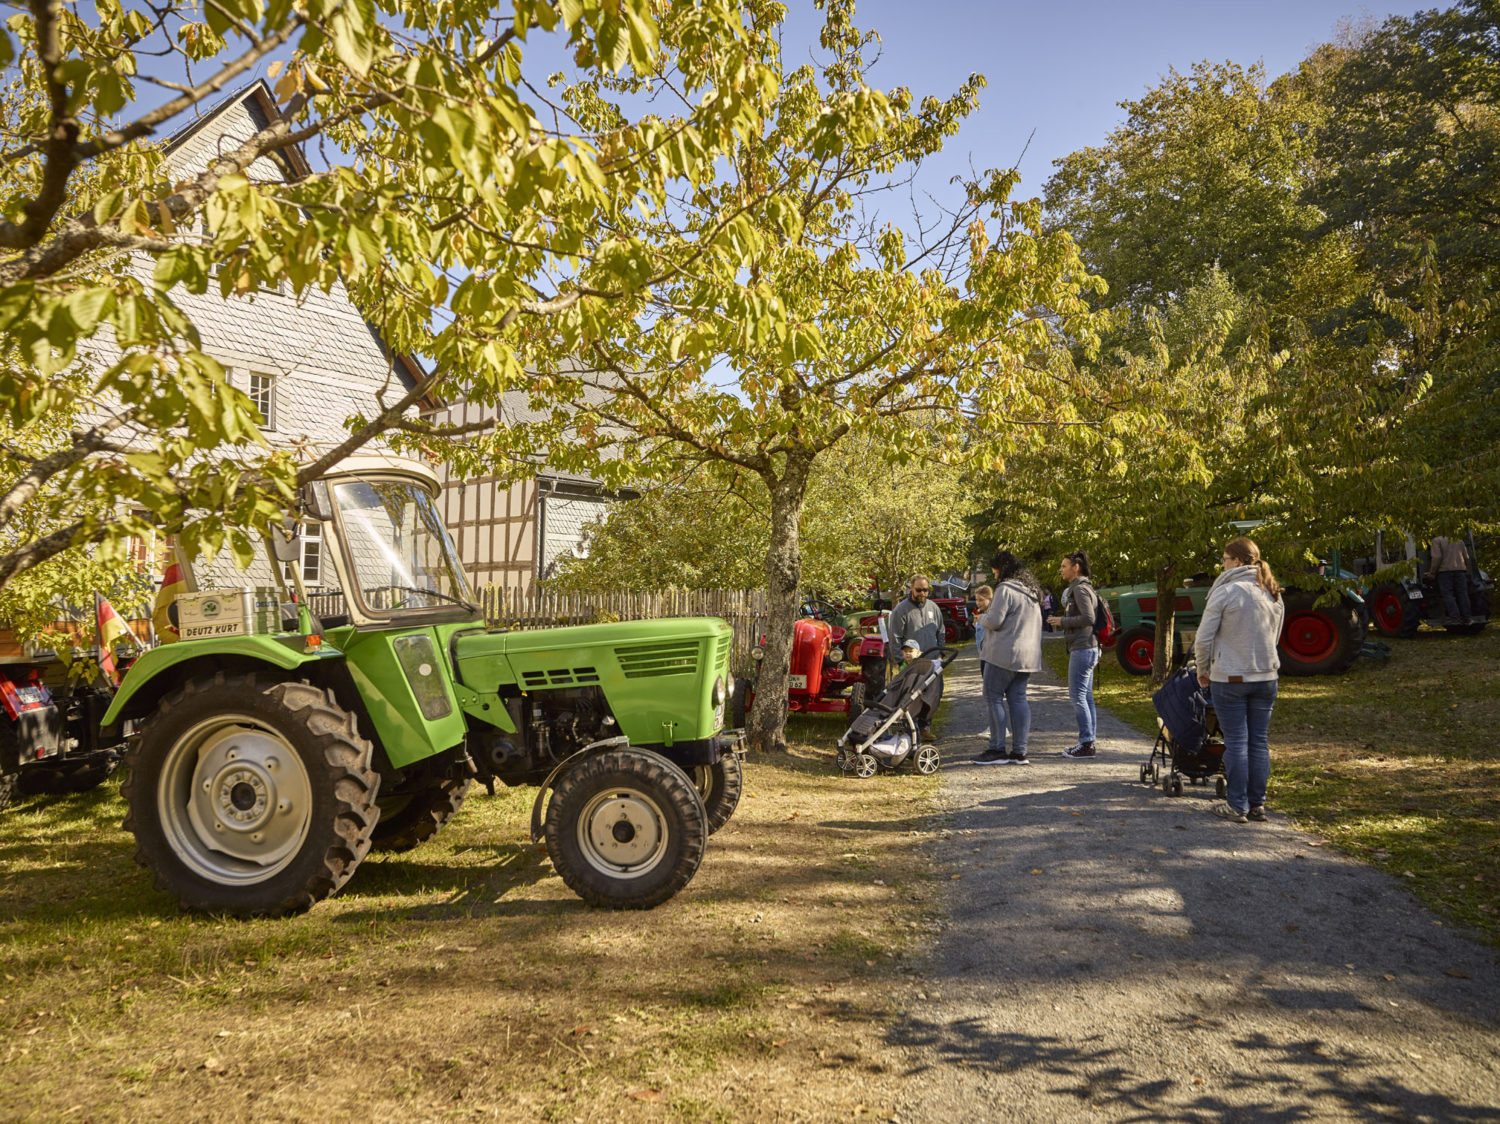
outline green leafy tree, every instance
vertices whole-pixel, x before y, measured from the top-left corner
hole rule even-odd
[[[528,380],[517,351],[535,359],[633,328],[643,291],[690,268],[705,276],[736,270],[749,247],[703,228],[684,235],[632,227],[626,211],[660,212],[673,182],[698,182],[738,135],[759,136],[761,111],[777,88],[765,37],[749,28],[733,0],[665,4],[649,0],[516,0],[505,9],[472,0],[171,0],[144,8],[97,0],[90,12],[56,0],[14,6],[0,38],[0,62],[14,78],[1,98],[0,393],[6,439],[0,446],[0,587],[70,548],[95,547],[106,556],[149,528],[176,534],[187,547],[251,555],[253,530],[279,518],[297,486],[377,436],[432,453],[464,431],[436,429],[407,415],[428,394],[485,402]],[[177,297],[214,288],[224,296],[282,284],[295,295],[340,284],[395,351],[430,359],[432,375],[349,422],[349,439],[309,460],[265,447],[248,397],[231,389]],[[203,172],[176,178],[157,140],[270,60],[282,116],[220,152]],[[544,72],[523,49],[548,39],[574,56],[582,89],[615,74],[645,98],[658,90],[683,98],[674,113],[625,114],[581,128],[563,128],[542,95]],[[253,164],[313,144],[323,162],[283,178],[252,175]],[[712,305],[751,333],[776,330],[775,309]],[[77,400],[76,423],[57,433],[50,423]]]
[[[840,599],[867,596],[873,581],[890,590],[917,569],[939,570],[960,564],[968,535],[963,516],[970,505],[959,466],[915,459],[903,464],[890,464],[882,450],[857,439],[837,445],[814,466],[798,527],[803,556],[803,589]],[[678,478],[645,487],[642,497],[616,504],[589,531],[588,558],[567,558],[551,583],[567,589],[648,591],[668,587],[695,589],[748,589],[762,585],[771,528],[769,495],[761,478],[720,462],[707,462]]]
[[[1327,113],[1316,136],[1320,171],[1308,196],[1326,215],[1326,227],[1347,240],[1373,284],[1357,298],[1329,309],[1342,341],[1390,386],[1398,423],[1372,429],[1363,453],[1369,469],[1351,482],[1359,494],[1378,498],[1392,522],[1420,534],[1471,524],[1494,527],[1500,518],[1500,377],[1496,357],[1500,312],[1495,301],[1500,242],[1500,22],[1493,4],[1467,0],[1450,8],[1389,18],[1347,53],[1326,81]]]
[[[657,213],[620,219],[647,246],[717,232],[728,222],[724,236],[745,248],[746,271],[730,279],[687,270],[642,290],[633,339],[611,341],[588,331],[570,340],[594,373],[559,371],[535,391],[584,403],[527,432],[507,431],[506,441],[555,443],[548,459],[615,478],[680,474],[690,462],[720,462],[759,478],[769,499],[769,532],[764,571],[770,609],[768,644],[750,734],[753,744],[767,748],[785,745],[783,708],[793,623],[804,578],[801,520],[816,466],[846,439],[863,438],[896,464],[920,447],[939,459],[998,463],[1027,426],[1047,424],[1054,415],[1036,359],[1067,339],[1088,341],[1093,330],[1083,294],[1092,283],[1067,235],[1043,232],[1040,201],[1014,202],[1015,173],[992,173],[966,185],[952,210],[922,217],[908,230],[870,215],[885,189],[903,181],[952,135],[975,104],[983,79],[972,77],[951,98],[916,98],[903,87],[882,93],[865,82],[865,52],[874,38],[853,26],[851,2],[828,0],[821,42],[825,58],[786,73],[763,130],[740,139],[727,159],[703,167],[691,190]],[[586,123],[612,121],[623,111],[601,91],[599,98],[572,96],[567,105]],[[475,455],[504,455],[480,442]],[[760,20],[775,20],[777,12],[756,8]]]

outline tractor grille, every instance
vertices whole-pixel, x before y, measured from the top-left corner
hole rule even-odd
[[[543,671],[522,671],[522,684],[524,688],[533,689],[586,685],[600,683],[596,668],[590,667],[581,667],[573,669],[554,669]]]
[[[727,633],[720,636],[715,645],[713,661],[713,667],[716,672],[727,677],[729,668],[730,655],[732,644],[732,634]]]
[[[691,640],[629,646],[616,648],[616,655],[626,679],[696,674],[698,666],[699,641]]]

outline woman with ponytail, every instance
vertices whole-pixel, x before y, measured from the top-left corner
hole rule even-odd
[[[1285,611],[1274,575],[1253,540],[1241,536],[1226,544],[1222,557],[1224,571],[1211,587],[1194,644],[1200,686],[1209,687],[1223,736],[1227,800],[1214,806],[1214,813],[1235,823],[1265,819],[1265,796],[1269,773],[1269,724],[1276,696],[1279,665],[1277,647]]]

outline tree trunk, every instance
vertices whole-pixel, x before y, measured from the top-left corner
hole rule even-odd
[[[798,614],[802,565],[799,524],[813,457],[805,453],[788,454],[782,477],[766,479],[771,499],[771,535],[766,557],[767,629],[765,652],[759,668],[754,706],[748,721],[748,737],[752,750],[785,750],[787,746],[785,731],[793,633]]]
[[[1175,563],[1157,570],[1156,579],[1156,627],[1151,681],[1153,687],[1160,686],[1170,674],[1175,643],[1175,607],[1177,583],[1177,567]]]

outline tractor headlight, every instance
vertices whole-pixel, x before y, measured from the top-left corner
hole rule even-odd
[[[751,650],[751,657],[756,663],[764,659],[764,649],[759,646]]]
[[[717,708],[723,705],[726,700],[726,684],[723,676],[718,676],[714,683],[711,698],[712,705]]]

